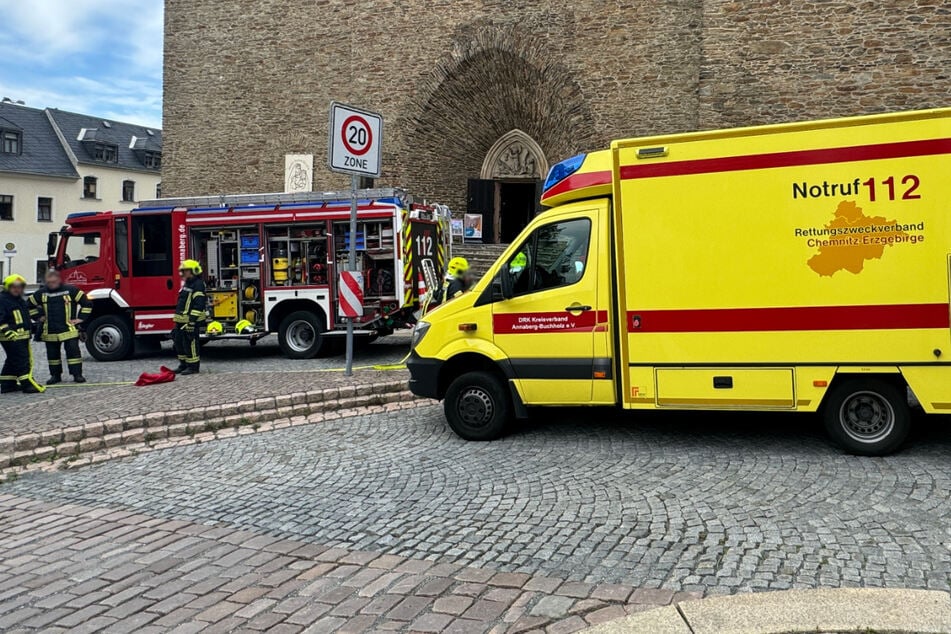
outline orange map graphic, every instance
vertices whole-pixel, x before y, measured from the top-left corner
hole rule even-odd
[[[887,232],[876,231],[865,233],[845,233],[829,240],[844,243],[819,247],[819,252],[808,260],[808,265],[821,276],[831,276],[842,269],[857,275],[863,270],[865,261],[882,257],[886,244],[880,242],[876,244],[874,239],[909,235],[901,231],[892,230]],[[844,229],[873,226],[878,227],[893,227],[898,224],[896,220],[889,220],[880,216],[868,217],[853,201],[843,201],[838,205],[832,221],[825,225],[826,229]]]

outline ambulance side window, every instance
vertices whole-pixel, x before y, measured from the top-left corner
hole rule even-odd
[[[581,280],[585,272],[591,231],[591,223],[589,219],[581,218],[547,225],[539,228],[525,241],[520,249],[509,260],[507,270],[512,277],[514,294],[517,296],[574,284]]]

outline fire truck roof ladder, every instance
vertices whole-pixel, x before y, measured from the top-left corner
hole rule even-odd
[[[351,192],[347,190],[336,192],[313,192],[218,195],[160,199],[141,201],[139,208],[207,208],[211,207],[232,208],[247,206],[296,204],[320,202],[350,202]],[[396,199],[407,206],[412,203],[412,199],[405,190],[397,188],[375,188],[357,190],[358,200]]]

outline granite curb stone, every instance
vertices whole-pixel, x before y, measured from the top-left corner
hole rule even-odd
[[[341,417],[336,412],[372,406],[397,404],[417,399],[406,390],[406,382],[402,379],[367,383],[347,389],[327,388],[273,398],[263,398],[176,411],[142,414],[36,433],[28,432],[0,438],[0,472],[58,460],[72,461],[78,456],[141,443],[160,445],[167,439],[201,436],[200,440],[234,436],[241,427],[259,427],[265,423],[273,423],[275,428],[297,424],[316,414],[322,414],[324,419]],[[278,405],[288,399],[297,403],[291,407]],[[236,433],[227,433],[232,428]]]

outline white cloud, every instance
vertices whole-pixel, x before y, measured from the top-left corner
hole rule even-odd
[[[156,126],[161,124],[161,93],[163,42],[163,0],[0,0],[0,60],[0,95],[23,100],[33,107],[53,107]]]

